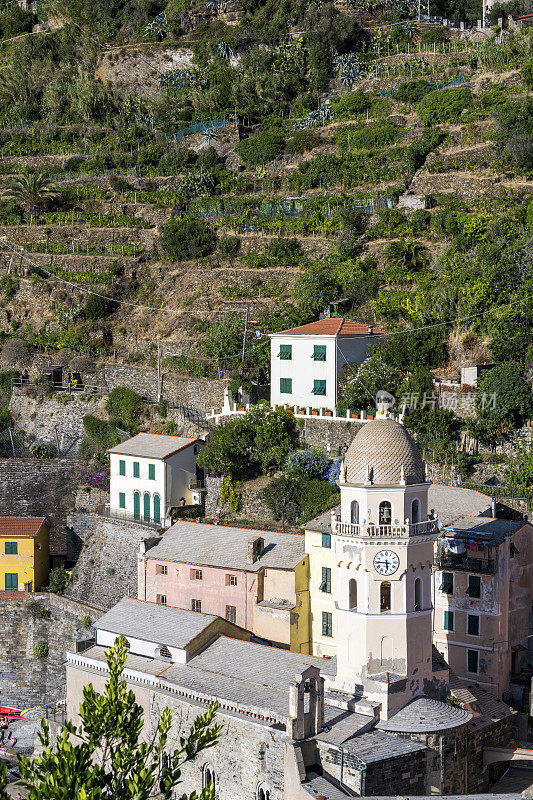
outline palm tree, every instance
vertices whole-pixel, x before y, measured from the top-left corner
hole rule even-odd
[[[234,54],[232,49],[228,43],[224,41],[221,41],[215,44],[215,50],[217,55],[228,60],[232,58]]]
[[[384,253],[389,264],[407,270],[413,269],[418,270],[429,262],[430,255],[428,249],[423,245],[418,242],[411,240],[408,241],[402,240],[392,242],[385,247]]]
[[[209,128],[211,129],[206,129],[203,133],[203,142],[210,144],[215,141],[216,141],[220,138],[218,132],[213,128]]]
[[[17,203],[21,206],[28,212],[32,213],[39,209],[44,207],[49,203],[58,199],[59,193],[55,184],[49,181],[47,177],[40,172],[30,173],[28,172],[12,178],[2,193],[2,199],[5,201],[11,201]]]

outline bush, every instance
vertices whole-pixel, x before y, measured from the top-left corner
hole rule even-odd
[[[337,486],[333,485],[328,481],[313,479],[312,480],[300,482],[300,503],[301,507],[300,520],[302,524],[316,517],[337,505],[340,501],[340,493]]]
[[[108,302],[105,298],[95,294],[90,294],[85,302],[84,313],[85,318],[92,321],[95,321],[105,317],[108,312]]]
[[[261,497],[265,504],[271,511],[274,517],[277,521],[281,521],[284,531],[286,524],[294,525],[297,521],[301,510],[300,501],[301,489],[299,481],[294,478],[285,476],[281,476],[272,480],[268,486],[261,493]]]
[[[241,239],[236,236],[226,236],[218,239],[217,244],[217,249],[222,259],[228,259],[231,263],[238,254],[241,248]]]
[[[0,16],[0,38],[11,38],[23,33],[31,32],[33,25],[38,24],[38,18],[35,13],[24,10],[15,4],[12,8],[7,11],[4,10]]]
[[[289,265],[297,265],[301,259],[302,253],[302,247],[299,241],[294,238],[287,238],[279,237],[273,240],[266,246],[266,253],[272,258],[281,263]]]
[[[321,480],[326,480],[331,467],[331,462],[321,451],[313,449],[295,452],[289,455],[284,467],[285,472],[290,476],[296,478],[312,479],[317,478]]]
[[[92,624],[91,618],[87,615],[85,615],[79,620],[80,627],[84,630],[91,628]]]
[[[345,366],[340,381],[340,389],[345,407],[358,410],[372,407],[376,396],[379,391],[387,391],[394,395],[401,383],[401,376],[397,369],[388,365],[379,352],[375,352],[364,360],[361,364],[349,364]]]
[[[262,164],[272,161],[283,153],[285,145],[285,141],[282,135],[273,131],[264,131],[256,135],[243,140],[236,145],[235,150],[245,164],[252,165]]]
[[[521,71],[524,82],[528,88],[533,89],[533,59],[529,59],[523,66]]]
[[[533,416],[533,392],[530,385],[525,379],[523,366],[515,362],[502,362],[479,376],[476,397],[476,409],[481,416],[492,417],[502,421],[508,421],[517,427]]]
[[[85,432],[88,438],[90,446],[90,455],[102,455],[110,448],[118,444],[121,440],[119,429],[108,421],[100,419],[92,415],[85,415],[82,420]]]
[[[48,645],[44,642],[40,642],[33,646],[33,654],[34,658],[43,658],[48,656],[49,650]]]
[[[69,583],[70,579],[68,574],[64,566],[59,566],[51,571],[49,577],[49,588],[51,592],[62,596]]]
[[[51,444],[47,442],[39,442],[31,447],[30,453],[33,458],[46,459],[54,459],[57,455],[57,451],[55,447]]]
[[[369,125],[350,125],[342,127],[336,135],[335,139],[338,145],[344,149],[363,148],[381,148],[392,144],[398,137],[400,133],[400,129],[392,122],[387,120],[373,122]]]
[[[443,43],[448,41],[449,39],[448,33],[445,28],[441,27],[429,30],[423,33],[420,39],[421,44],[425,45],[438,44]]]
[[[470,106],[472,102],[472,96],[471,91],[467,88],[451,88],[432,91],[426,95],[420,102],[417,107],[418,114],[423,124],[427,125],[458,120],[463,110]]]
[[[41,607],[37,613],[37,617],[43,619],[49,619],[51,616],[51,610],[46,607]]]
[[[297,130],[288,141],[285,148],[285,152],[289,154],[302,154],[310,150],[323,144],[323,139],[312,130]]]
[[[414,231],[417,232],[421,230],[426,230],[429,228],[431,220],[431,213],[427,210],[419,209],[412,213],[411,219],[411,223]]]
[[[403,83],[394,91],[394,98],[402,102],[409,103],[419,103],[425,95],[430,93],[433,89],[427,81],[423,80],[416,80]]]
[[[106,409],[111,418],[112,424],[116,426],[132,433],[138,429],[139,421],[144,412],[145,407],[141,396],[133,390],[127,387],[116,387],[109,395],[106,404]]]
[[[339,298],[340,294],[340,288],[336,280],[331,274],[329,268],[321,265],[314,265],[298,278],[293,290],[293,296],[301,310],[307,314],[315,316],[321,312],[327,304]]]
[[[205,257],[213,253],[217,243],[216,234],[203,221],[194,219],[173,219],[164,225],[161,240],[161,244],[166,253],[174,260],[179,261]]]
[[[352,117],[362,113],[370,109],[372,102],[370,95],[359,90],[354,92],[343,95],[336,100],[332,101],[331,106],[332,111],[337,115],[341,117]]]

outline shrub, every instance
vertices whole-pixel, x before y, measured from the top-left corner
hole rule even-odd
[[[49,650],[48,645],[44,642],[40,642],[33,646],[33,654],[34,658],[43,658],[48,656]]]
[[[263,164],[273,160],[283,153],[285,145],[285,141],[282,135],[274,131],[264,131],[256,135],[243,140],[238,143],[235,148],[236,152],[245,163],[251,165]]]
[[[49,577],[49,588],[51,592],[62,596],[69,583],[70,579],[68,574],[64,566],[59,566],[51,571]]]
[[[533,199],[531,199],[527,206],[526,219],[528,227],[528,228],[533,229]]]
[[[267,254],[275,260],[284,264],[293,265],[297,265],[302,255],[302,247],[299,241],[294,238],[287,238],[280,237],[272,240],[266,247]]]
[[[285,476],[281,476],[272,480],[270,484],[261,492],[261,497],[265,504],[271,511],[274,517],[277,521],[281,521],[284,531],[286,524],[296,524],[301,510],[300,501],[301,488],[299,482],[294,478]]]
[[[40,442],[32,446],[30,451],[33,458],[46,459],[51,459],[57,457],[57,451],[55,447],[51,444],[47,442]]]
[[[95,294],[89,294],[84,307],[84,315],[86,319],[94,321],[98,320],[106,316],[108,312],[108,302],[105,298]]]
[[[312,130],[297,130],[286,143],[285,152],[289,154],[301,154],[321,145],[323,143],[323,139]]]
[[[81,628],[85,630],[89,629],[92,625],[92,623],[91,618],[87,615],[86,615],[81,618],[79,623]]]
[[[331,466],[331,462],[321,451],[313,449],[302,451],[298,451],[290,454],[285,464],[284,469],[289,476],[297,478],[313,479],[317,478],[322,480],[326,480]]]
[[[416,80],[403,83],[395,90],[394,95],[395,99],[407,103],[417,103],[422,100],[422,98],[433,90],[429,83],[424,80]]]
[[[85,432],[89,441],[91,455],[99,455],[105,453],[107,449],[111,448],[120,442],[121,438],[118,428],[107,421],[98,418],[92,415],[85,415],[82,420]]]
[[[13,299],[17,292],[19,287],[19,281],[14,278],[10,275],[5,275],[0,278],[0,290],[3,291],[5,299],[8,302]]]
[[[241,239],[236,236],[226,236],[218,239],[217,244],[217,249],[222,259],[228,259],[231,263],[238,254],[241,248]]]
[[[472,102],[472,96],[471,91],[467,88],[450,88],[433,91],[426,95],[420,102],[417,107],[417,111],[421,120],[424,125],[430,125],[441,122],[456,121],[459,117],[463,110],[470,106]]]
[[[300,519],[300,523],[304,523],[316,517],[337,505],[340,501],[340,493],[337,486],[333,485],[328,481],[314,479],[300,482],[300,502],[301,508]]]
[[[427,45],[444,43],[449,40],[448,32],[442,27],[429,30],[423,33],[420,39],[421,44]]]
[[[515,362],[502,362],[479,376],[476,397],[476,407],[479,414],[483,416],[494,417],[503,421],[509,421],[516,427],[522,424],[524,420],[530,419],[533,414],[533,392],[530,385],[525,379],[523,366]]]
[[[315,316],[321,312],[328,303],[337,299],[340,295],[340,287],[328,268],[319,264],[320,265],[314,265],[298,278],[293,290],[293,296],[301,309],[307,314]]]
[[[106,574],[109,576],[114,576],[116,572],[115,568],[111,566],[107,566],[105,570]]]
[[[340,388],[344,403],[348,408],[357,409],[366,409],[372,406],[377,393],[382,390],[394,394],[401,384],[401,376],[398,370],[386,363],[379,352],[375,352],[359,364],[349,364],[345,366],[340,381]]]
[[[526,61],[521,70],[522,75],[524,82],[528,88],[533,89],[533,59],[529,59],[531,60]]]
[[[111,423],[117,426],[132,433],[137,430],[139,421],[144,411],[144,403],[141,396],[129,387],[116,387],[109,395],[106,404],[106,409],[111,418]]]
[[[427,210],[423,209],[419,209],[412,213],[411,219],[411,223],[414,231],[426,230],[429,228],[431,220],[431,213]]]
[[[350,125],[342,127],[334,138],[339,146],[346,149],[357,148],[380,148],[391,144],[399,137],[400,129],[394,123],[388,120],[381,120],[368,125]]]
[[[49,608],[45,607],[41,607],[38,611],[37,616],[38,618],[45,619],[49,619],[51,616],[51,612]]]
[[[364,112],[371,108],[372,101],[370,95],[360,90],[354,92],[342,95],[341,97],[331,103],[331,108],[336,115],[343,117],[351,117]]]
[[[166,253],[174,260],[179,261],[204,257],[213,253],[217,242],[216,234],[203,221],[194,219],[173,219],[164,225],[161,240],[161,244]]]

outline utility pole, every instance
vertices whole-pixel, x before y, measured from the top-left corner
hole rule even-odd
[[[244,333],[243,338],[242,361],[242,368],[244,369],[245,350],[246,344],[246,340],[248,325],[249,314],[249,310],[248,306],[246,307],[245,320]]]
[[[160,403],[161,401],[161,344],[159,339],[157,345],[157,402]]]
[[[421,0],[418,0],[418,17],[417,17],[419,24],[421,20]]]

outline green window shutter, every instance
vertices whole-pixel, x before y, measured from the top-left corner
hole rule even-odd
[[[313,358],[316,361],[326,361],[326,345],[314,345]]]
[[[140,519],[140,493],[138,492],[134,492],[134,518],[136,519]]]
[[[444,611],[444,630],[449,631],[454,631],[454,611]]]
[[[150,520],[150,506],[151,504],[150,499],[150,495],[147,491],[144,495],[143,503],[144,519],[146,520]]]
[[[332,636],[332,614],[329,612],[322,612],[322,635],[330,637]]]
[[[474,650],[467,650],[467,671],[471,673],[478,673],[478,659],[479,655],[478,651]]]
[[[322,547],[325,548],[331,548],[331,535],[327,533],[322,533]]]
[[[126,498],[125,493],[120,492],[119,495],[119,508],[125,509],[126,505]]]
[[[155,465],[153,464],[149,464],[148,469],[148,474],[149,480],[155,480]]]
[[[160,515],[160,499],[159,495],[155,495],[153,501],[153,512],[154,522],[159,523],[161,518]]]
[[[125,476],[126,474],[126,464],[125,460],[120,460],[119,463],[119,475],[121,476]]]
[[[314,387],[312,391],[313,394],[322,396],[326,395],[326,380],[314,380]]]
[[[480,576],[470,575],[469,574],[467,593],[468,596],[472,598],[481,598],[481,580]]]
[[[18,590],[18,573],[5,573],[5,590]]]
[[[467,619],[467,633],[470,635],[479,636],[480,624],[480,620],[478,615],[474,615],[468,614]]]
[[[283,393],[292,394],[292,379],[288,378],[280,378],[280,393]]]
[[[442,581],[440,587],[440,591],[446,594],[453,594],[454,589],[453,584],[453,573],[443,572],[442,575]]]
[[[279,358],[282,360],[292,360],[292,345],[280,345]]]
[[[139,478],[140,476],[140,467],[139,462],[133,462],[133,477],[135,478]]]
[[[322,591],[326,593],[331,593],[331,569],[326,567],[322,567],[322,581],[319,588],[321,592]]]
[[[18,543],[16,542],[6,542],[5,545],[5,554],[8,555],[17,555],[18,553]]]

